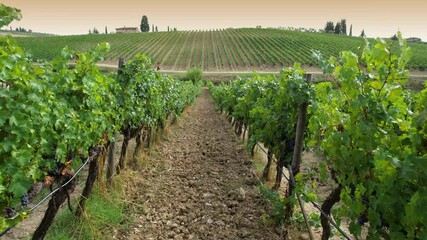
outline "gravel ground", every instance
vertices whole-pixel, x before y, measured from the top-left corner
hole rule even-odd
[[[246,152],[233,133],[230,126],[224,117],[219,113],[214,111],[212,101],[208,92],[205,88],[187,116],[180,120],[178,124],[173,126],[166,139],[156,146],[149,158],[148,165],[143,172],[139,172],[135,181],[128,186],[133,205],[140,206],[135,213],[137,220],[128,232],[118,232],[115,237],[119,239],[267,239],[271,240],[281,239],[278,228],[262,224],[262,216],[265,211],[265,203],[256,186],[256,179],[251,169],[251,162]]]

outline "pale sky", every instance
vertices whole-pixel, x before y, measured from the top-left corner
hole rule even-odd
[[[246,27],[255,27],[259,25],[263,27],[299,27],[323,29],[327,21],[337,22],[344,17],[347,21],[347,33],[352,23],[353,27],[353,35],[359,35],[363,28],[368,37],[390,37],[400,29],[404,37],[419,37],[427,42],[427,0],[322,0],[280,0],[239,0],[235,1],[227,0],[187,0],[183,1],[169,0],[146,1],[142,0],[97,0],[93,1],[73,0],[66,1],[58,0],[3,0],[2,3],[21,9],[23,14],[23,20],[11,24],[12,28],[21,27],[35,31],[62,35],[79,34],[87,34],[88,30],[95,27],[103,33],[106,26],[109,32],[113,32],[118,27],[139,27],[142,15],[147,15],[151,29],[152,24],[158,26],[159,31],[165,31],[167,26],[175,27],[179,30],[201,30]]]

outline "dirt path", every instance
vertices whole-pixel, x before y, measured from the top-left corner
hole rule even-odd
[[[261,69],[253,68],[245,70],[233,71],[227,71],[221,70],[215,71],[203,71],[204,74],[244,74],[253,73],[254,70],[259,73],[268,74],[276,74],[280,72],[282,68],[278,67],[279,68]],[[307,74],[319,75],[323,75],[323,73],[318,67],[313,67],[303,66],[302,69],[306,71]],[[427,72],[418,70],[410,69],[411,75],[410,73],[410,78],[427,78]],[[97,66],[108,69],[117,69],[119,64],[108,62],[103,62],[97,64]],[[176,68],[168,69],[165,65],[160,72],[168,74],[169,73],[186,73],[186,70],[176,70]]]
[[[140,214],[131,230],[121,236],[115,236],[120,239],[267,239],[271,240],[280,239],[272,227],[266,226],[261,223],[261,217],[264,212],[264,202],[255,185],[256,181],[250,169],[251,163],[243,147],[239,144],[225,118],[213,110],[212,100],[207,91],[203,89],[201,98],[199,97],[187,116],[178,125],[173,127],[166,140],[162,141],[149,159],[150,163],[141,175],[140,182],[134,185],[139,189],[134,189],[134,206],[140,206]]]

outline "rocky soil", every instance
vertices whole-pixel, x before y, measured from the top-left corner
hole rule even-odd
[[[133,206],[138,206],[136,213],[136,221],[128,232],[117,232],[114,238],[121,239],[267,239],[272,240],[281,238],[277,229],[263,223],[262,216],[265,212],[265,203],[256,186],[256,178],[251,169],[251,162],[246,152],[233,133],[229,124],[222,115],[214,110],[211,98],[207,90],[203,90],[202,94],[190,110],[187,116],[180,120],[178,124],[173,126],[166,138],[156,145],[143,172],[135,172],[138,176],[136,181],[128,186]]]

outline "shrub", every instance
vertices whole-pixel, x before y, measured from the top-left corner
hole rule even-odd
[[[187,70],[186,74],[184,78],[184,80],[186,80],[190,81],[190,80],[195,84],[203,80],[203,72],[201,68],[197,67],[193,67],[193,68]]]

